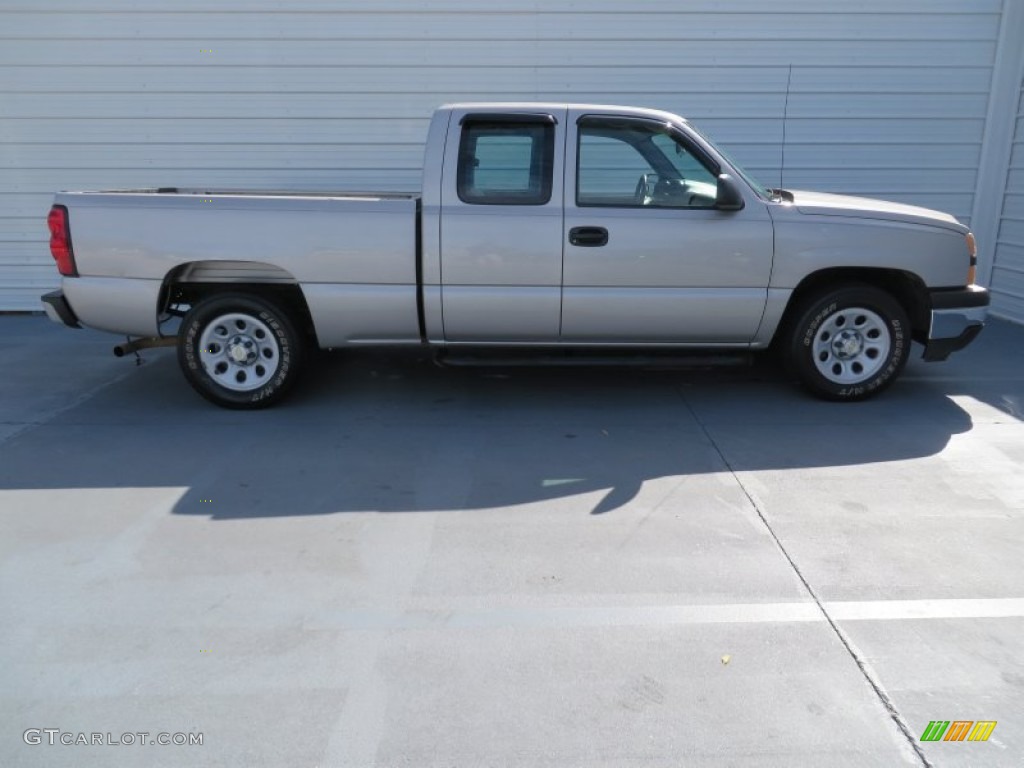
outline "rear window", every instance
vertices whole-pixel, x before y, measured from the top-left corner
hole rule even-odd
[[[554,153],[554,125],[535,122],[490,122],[480,121],[463,124],[459,156],[457,189],[460,200],[469,204],[494,205],[543,205],[549,202],[551,197]]]

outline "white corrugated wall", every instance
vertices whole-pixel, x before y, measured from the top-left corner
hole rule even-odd
[[[1022,85],[1017,106],[1017,116],[1007,181],[992,270],[993,312],[1024,323],[1024,83]]]
[[[422,145],[431,109],[440,102],[470,99],[540,99],[613,102],[664,108],[692,118],[768,184],[779,184],[786,89],[792,67],[786,136],[784,185],[876,196],[944,209],[967,221],[971,215],[1003,0],[635,0],[89,0],[0,0],[0,309],[38,309],[38,295],[57,283],[47,247],[44,216],[57,189],[187,185],[311,189],[417,189]]]

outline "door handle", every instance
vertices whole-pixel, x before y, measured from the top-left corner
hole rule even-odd
[[[571,245],[582,247],[600,247],[606,245],[609,240],[609,235],[607,229],[600,227],[576,227],[569,230],[569,241]]]

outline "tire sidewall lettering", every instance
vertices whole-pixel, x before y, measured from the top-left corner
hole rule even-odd
[[[803,346],[810,348],[817,333],[817,331],[825,320],[838,309],[838,302],[833,302],[822,309],[812,320],[807,327],[806,331],[803,336],[802,342]]]

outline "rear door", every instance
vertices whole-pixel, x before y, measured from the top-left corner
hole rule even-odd
[[[568,342],[690,343],[746,343],[754,337],[764,311],[773,255],[773,228],[765,205],[750,191],[742,211],[721,211],[714,208],[720,167],[690,136],[660,120],[570,111],[567,152],[574,171],[566,175],[564,282],[561,340]]]
[[[442,186],[441,235],[441,287],[444,334],[447,342],[558,342],[561,313],[563,168],[566,109],[508,112],[469,109],[453,111],[447,137]]]

